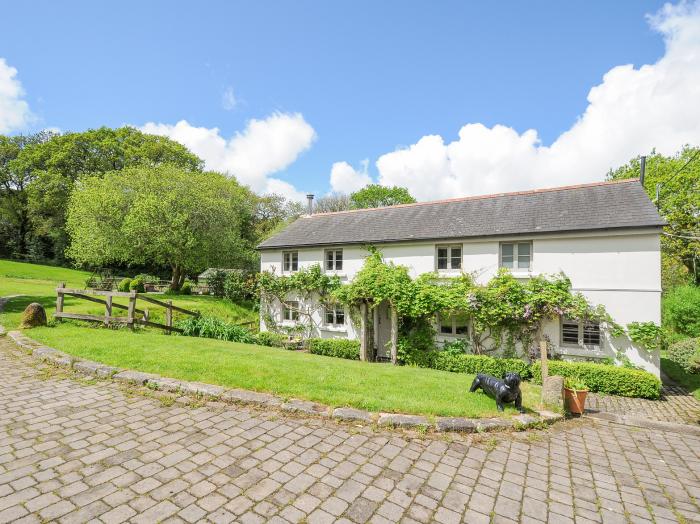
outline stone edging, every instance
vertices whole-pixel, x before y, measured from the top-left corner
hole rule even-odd
[[[700,437],[700,426],[655,420],[647,418],[630,415],[623,415],[607,412],[585,412],[583,416],[587,418],[601,420],[629,426],[633,426],[642,428],[692,435]]]
[[[375,413],[348,407],[334,408],[313,402],[297,399],[284,399],[271,394],[238,389],[230,389],[220,386],[196,382],[188,382],[133,370],[126,370],[91,361],[81,359],[41,344],[18,331],[12,331],[6,334],[22,349],[33,357],[44,362],[88,376],[129,385],[143,386],[154,390],[234,404],[241,404],[267,408],[274,408],[289,412],[334,419],[346,422],[369,424],[377,423],[380,427],[432,430],[440,432],[455,432],[470,433],[539,427],[564,419],[563,415],[544,410],[537,412],[537,416],[526,414],[515,415],[510,419],[501,418],[475,419],[452,417],[436,417],[433,424],[426,416],[388,413]]]

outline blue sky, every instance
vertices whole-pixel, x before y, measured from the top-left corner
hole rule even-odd
[[[252,118],[261,121],[273,115],[299,115],[313,131],[289,157],[250,177],[276,177],[303,191],[328,192],[332,164],[345,161],[354,171],[340,177],[351,190],[359,175],[388,183],[418,176],[412,168],[386,168],[386,175],[374,164],[381,156],[416,144],[426,135],[439,135],[445,144],[455,141],[462,126],[472,123],[509,126],[519,138],[529,129],[536,129],[538,146],[551,146],[589,107],[588,94],[614,66],[656,64],[668,51],[663,34],[651,27],[645,15],[659,12],[663,2],[630,0],[611,2],[394,2],[155,2],[3,2],[3,29],[0,33],[0,55],[15,72],[33,117],[13,133],[53,126],[65,131],[126,124],[141,126],[148,122],[171,126],[184,119],[191,127],[216,128],[225,141],[244,131]],[[501,189],[503,174],[494,175],[471,160],[466,171],[445,170],[444,177],[470,177],[470,184],[450,183],[438,192],[416,185],[414,191],[425,197],[478,192],[481,185]],[[675,15],[687,18],[697,16],[696,4]],[[684,130],[680,142],[696,139],[697,129]],[[510,176],[518,180],[517,158],[513,156]],[[602,179],[604,168],[580,178]],[[526,185],[541,182],[528,174]],[[640,140],[640,154],[650,141]],[[369,172],[361,171],[366,158]],[[213,168],[229,165],[213,162]]]

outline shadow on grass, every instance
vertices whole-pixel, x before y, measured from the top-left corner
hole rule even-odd
[[[697,399],[700,400],[700,374],[689,374],[682,368],[678,364],[667,358],[663,357],[661,359],[661,368],[663,372],[677,384],[685,389]]]

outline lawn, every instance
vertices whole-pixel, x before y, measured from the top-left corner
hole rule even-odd
[[[700,401],[700,374],[690,374],[688,373],[676,363],[666,358],[662,354],[661,361],[661,365],[662,371],[668,375],[672,380],[686,389],[697,399]]]
[[[0,314],[0,322],[8,328],[17,327],[22,312],[28,303],[35,302],[41,303],[46,309],[49,316],[54,313],[56,297],[55,289],[59,282],[66,282],[66,286],[80,289],[84,288],[85,280],[91,275],[87,272],[64,268],[4,260],[0,260],[0,297],[11,295],[27,295],[12,300],[6,304],[4,314]],[[225,319],[232,322],[240,323],[259,320],[251,304],[237,304],[227,300],[208,296],[188,296],[184,295],[170,296],[155,293],[153,297],[162,300],[172,300],[174,305],[190,310]],[[95,303],[66,296],[63,310],[68,312],[104,315],[104,306]],[[161,307],[137,301],[137,306],[140,310],[148,307],[151,321],[164,323],[165,310]],[[112,313],[116,316],[126,316],[126,311],[115,308]],[[113,302],[126,305],[128,300],[116,297]],[[177,312],[173,315],[175,322],[184,316]]]
[[[181,336],[166,336],[153,331],[135,332],[84,327],[69,323],[64,323],[56,327],[37,328],[27,332],[29,336],[53,347],[76,356],[120,367],[155,373],[168,377],[277,394],[283,396],[310,400],[333,406],[351,406],[372,411],[398,412],[430,415],[480,417],[498,416],[494,401],[481,393],[467,393],[474,376],[413,367],[400,367],[339,359],[260,346]],[[539,403],[540,387],[525,382],[522,386],[525,407],[534,409]],[[506,414],[516,413],[513,408],[508,408]]]

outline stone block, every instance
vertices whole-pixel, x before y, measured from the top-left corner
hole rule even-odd
[[[144,385],[149,380],[158,378],[158,376],[154,374],[145,373],[137,371],[130,370],[126,370],[118,373],[113,376],[114,381],[130,384],[140,385]]]
[[[199,396],[211,399],[219,399],[225,390],[223,387],[204,383],[192,382],[182,382],[182,387],[181,391],[186,394]]]
[[[398,414],[390,414],[384,413],[379,416],[378,425],[381,426],[389,426],[407,428],[414,428],[422,426],[427,427],[429,426],[427,418],[423,416]]]
[[[542,403],[558,411],[564,409],[564,397],[563,393],[564,389],[564,377],[558,376],[549,376],[543,381],[542,392]]]
[[[318,404],[313,402],[296,399],[291,399],[287,402],[281,405],[281,409],[286,411],[295,412],[318,416],[328,416],[328,407],[324,405]]]
[[[563,414],[557,413],[547,410],[542,410],[537,412],[541,419],[547,423],[551,423],[556,422],[564,418]]]
[[[520,414],[513,417],[513,423],[522,427],[527,427],[532,426],[540,422],[540,418],[527,414]]]
[[[443,432],[449,431],[452,432],[460,432],[471,433],[477,430],[477,420],[458,417],[439,417],[436,421],[436,430]]]
[[[477,419],[477,432],[483,432],[496,431],[509,429],[513,427],[513,423],[512,420],[497,418],[490,419]]]
[[[282,401],[273,395],[269,394],[237,389],[230,389],[223,392],[220,399],[226,402],[248,404],[258,405],[277,406],[281,405]]]
[[[93,376],[101,378],[109,378],[114,374],[121,370],[99,363],[85,360],[78,360],[73,363],[73,368],[75,371],[89,376]]]
[[[176,393],[184,391],[184,386],[185,386],[183,382],[175,379],[162,377],[151,379],[148,380],[148,387],[156,390],[161,391]]]
[[[336,408],[333,412],[333,418],[346,421],[351,421],[367,423],[371,423],[371,415],[368,411],[351,408]]]

